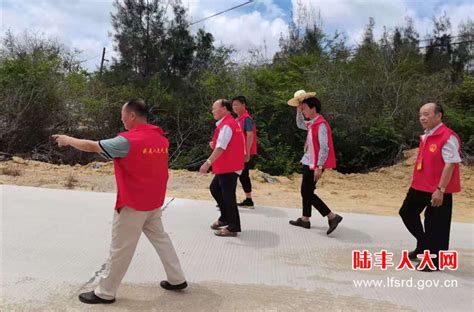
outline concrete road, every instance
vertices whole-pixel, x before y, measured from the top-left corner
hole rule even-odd
[[[108,253],[115,194],[72,191],[10,186],[0,186],[0,311],[7,311],[381,311],[473,311],[474,261],[473,224],[453,223],[451,233],[451,248],[459,252],[459,270],[428,273],[390,268],[383,272],[378,266],[369,271],[352,271],[352,250],[368,249],[372,254],[384,249],[394,253],[393,262],[399,264],[402,249],[412,249],[415,243],[398,218],[346,213],[340,226],[329,238],[326,234],[327,222],[314,210],[311,230],[290,226],[287,220],[298,217],[300,210],[257,206],[255,210],[240,210],[243,231],[238,238],[222,238],[214,236],[208,226],[216,219],[217,213],[214,202],[180,199],[175,199],[163,213],[164,224],[174,243],[190,286],[186,291],[176,293],[163,291],[158,284],[165,276],[159,259],[151,245],[143,234],[134,258],[113,305],[105,306],[88,306],[79,302],[77,296],[80,292],[94,289]],[[369,286],[355,285],[364,282],[382,284]]]

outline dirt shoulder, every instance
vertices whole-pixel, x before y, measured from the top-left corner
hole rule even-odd
[[[410,184],[416,150],[406,152],[406,160],[396,165],[365,174],[342,174],[335,171],[327,171],[318,185],[317,193],[328,205],[335,212],[352,212],[396,216]],[[96,162],[83,166],[54,165],[41,162],[14,158],[13,160],[0,162],[0,184],[55,188],[102,192],[115,192],[116,189],[112,162],[104,163]],[[270,176],[257,170],[251,170],[251,176],[253,187],[253,197],[258,209],[258,205],[301,209],[301,198],[299,192],[301,177],[299,173],[288,177],[276,176]],[[208,187],[212,178],[211,174],[204,175],[183,170],[170,170],[170,179],[168,185],[168,196],[182,198],[212,200]],[[474,223],[474,167],[462,166],[461,170],[462,192],[454,195],[453,221]],[[242,199],[244,194],[240,186],[238,186],[237,199]]]

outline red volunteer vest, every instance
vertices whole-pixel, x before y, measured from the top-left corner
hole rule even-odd
[[[169,144],[167,139],[163,136],[163,132],[161,128],[148,124],[141,124],[126,132],[119,133],[119,135],[129,140],[130,148],[128,155],[123,158],[114,158],[114,166],[117,185],[117,197],[115,210],[126,206],[139,211],[149,211],[163,206],[168,178],[168,150]]]
[[[254,138],[250,151],[250,155],[256,155],[257,153],[257,142],[256,129],[256,125],[257,124],[253,123],[253,130],[252,128],[253,134],[253,138]],[[246,118],[250,118],[253,122],[252,118],[248,113],[246,109],[243,114],[239,117],[238,118],[238,122],[242,131],[244,128],[244,123],[246,119]],[[244,145],[246,148],[247,140],[247,132],[246,134],[244,130]]]
[[[322,115],[319,116],[311,127],[312,135],[312,141],[314,149],[315,161],[315,165],[316,167],[317,158],[319,154],[320,147],[318,138],[318,134],[319,126],[323,123],[326,125],[328,137],[328,143],[329,151],[327,159],[322,168],[336,168],[336,160],[332,137],[332,132],[330,127],[328,123]],[[315,168],[309,168],[313,170]]]
[[[453,131],[443,124],[432,134],[424,141],[420,138],[420,144],[416,162],[415,165],[411,187],[417,190],[431,193],[435,192],[439,184],[445,163],[442,157],[442,148],[452,134],[455,136],[461,145],[461,141],[458,135]],[[456,164],[451,179],[446,187],[445,193],[453,193],[460,192],[461,188],[460,183],[460,177],[459,164]]]
[[[220,130],[226,125],[230,127],[232,131],[232,136],[230,141],[226,148],[219,158],[212,163],[212,172],[215,174],[220,174],[238,171],[244,169],[245,154],[244,143],[244,138],[242,130],[230,113],[228,114],[215,129],[212,143],[213,149],[215,149]]]

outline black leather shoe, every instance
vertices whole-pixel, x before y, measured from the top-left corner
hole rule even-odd
[[[171,284],[167,281],[161,281],[160,284],[161,287],[167,290],[180,290],[184,289],[188,286],[186,281],[182,283],[177,285],[173,285]]]
[[[417,269],[418,271],[423,272],[434,272],[439,270],[436,266],[435,269],[432,269],[428,266],[424,266],[426,267],[420,270],[420,266],[418,266]]]
[[[103,299],[95,295],[94,291],[90,291],[90,292],[81,293],[79,296],[79,300],[84,303],[89,304],[110,304],[116,301],[114,300],[116,299],[106,300],[108,299]]]
[[[416,256],[420,255],[423,255],[423,252],[419,252],[418,249],[416,249],[408,253],[408,258],[411,260],[421,260]]]
[[[219,220],[215,221],[212,225],[211,223],[210,227],[212,230],[217,230],[223,227],[228,226],[228,223],[220,221],[221,220]]]
[[[299,218],[296,220],[290,220],[289,222],[291,225],[298,226],[308,229],[310,229],[311,225],[310,221],[305,221],[301,219],[303,218]]]
[[[331,220],[328,220],[329,228],[327,231],[327,235],[331,234],[337,227],[339,223],[343,220],[343,217],[339,215],[335,214],[337,215]]]
[[[246,198],[246,199],[239,203],[237,203],[238,208],[239,207],[252,209],[256,208],[254,206],[253,200],[250,198]]]

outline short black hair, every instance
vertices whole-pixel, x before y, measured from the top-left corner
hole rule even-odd
[[[238,96],[237,96],[233,98],[232,98],[231,102],[235,101],[239,101],[241,103],[245,105],[247,105],[247,100],[245,96],[240,95]]]
[[[220,105],[224,107],[228,110],[226,111],[232,112],[232,106],[231,102],[226,99],[221,99],[220,103],[222,104]]]
[[[144,100],[140,98],[131,98],[126,104],[125,108],[130,112],[135,112],[136,115],[140,117],[148,117],[148,108]]]
[[[313,108],[314,107],[316,108],[316,112],[319,113],[321,112],[321,104],[320,100],[315,97],[312,97],[305,99],[301,102],[307,104],[309,108]]]
[[[434,102],[436,103],[432,103],[435,105],[434,110],[435,114],[437,114],[441,113],[443,117],[444,115],[444,110],[442,105],[438,103]]]

